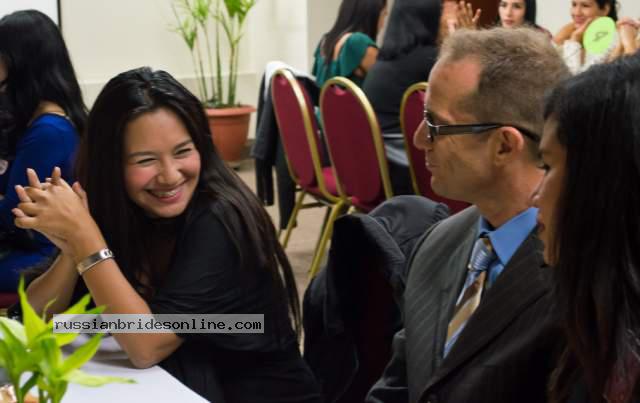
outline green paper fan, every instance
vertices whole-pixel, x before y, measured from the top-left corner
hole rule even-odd
[[[603,54],[608,50],[615,39],[616,27],[615,21],[609,17],[599,17],[590,23],[585,32],[583,38],[583,47],[587,53],[598,55]]]

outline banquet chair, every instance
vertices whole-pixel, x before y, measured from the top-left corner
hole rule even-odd
[[[401,103],[400,116],[401,127],[404,139],[405,148],[409,164],[411,179],[414,191],[417,195],[421,195],[435,201],[445,203],[449,208],[452,215],[470,206],[465,202],[452,200],[437,195],[432,189],[430,185],[431,174],[426,167],[425,162],[425,153],[414,145],[413,138],[415,133],[423,119],[424,111],[424,101],[428,83],[424,82],[419,82],[409,87],[405,92]]]
[[[274,110],[287,162],[291,177],[298,187],[298,194],[295,205],[287,226],[282,244],[286,248],[297,219],[299,210],[316,207],[327,207],[323,225],[315,249],[310,270],[310,277],[314,276],[317,271],[327,243],[331,236],[334,222],[340,215],[346,212],[349,206],[345,197],[341,196],[337,188],[337,184],[331,167],[322,167],[321,143],[310,96],[289,70],[281,69],[274,73],[271,82],[271,91]],[[310,203],[303,203],[307,194],[315,200]]]
[[[6,314],[7,308],[18,302],[19,298],[17,293],[11,293],[4,292],[0,293],[0,316],[6,316]]]
[[[373,109],[362,90],[349,80],[343,77],[334,77],[326,82],[322,89],[320,97],[320,109],[325,139],[335,173],[338,191],[346,196],[349,203],[356,210],[366,213],[372,210],[379,204],[393,196],[385,149],[378,122]]]

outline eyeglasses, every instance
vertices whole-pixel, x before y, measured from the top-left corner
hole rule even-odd
[[[495,123],[466,124],[458,125],[436,125],[430,122],[431,116],[428,110],[424,110],[424,121],[428,129],[427,134],[427,138],[432,144],[437,136],[471,134],[478,134],[502,127],[507,126],[515,128],[525,136],[536,142],[540,142],[540,137],[536,134],[526,129],[511,124]]]

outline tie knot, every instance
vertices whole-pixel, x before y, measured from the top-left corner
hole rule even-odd
[[[468,268],[473,271],[484,271],[488,269],[491,263],[495,257],[495,253],[490,241],[488,237],[482,235],[476,242],[474,246]]]

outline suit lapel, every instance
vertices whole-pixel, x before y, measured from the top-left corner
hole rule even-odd
[[[427,384],[426,390],[438,382],[488,344],[505,328],[528,306],[547,291],[547,286],[542,282],[541,269],[543,265],[542,255],[540,251],[540,242],[534,234],[535,229],[516,252],[494,284],[485,294],[479,307],[469,320],[465,328],[445,359],[441,360],[440,365]],[[448,323],[451,311],[447,311],[441,321]],[[438,345],[444,346],[444,339],[438,338]],[[449,300],[455,302],[456,297],[449,294]],[[452,309],[451,304],[447,307]]]
[[[434,336],[435,343],[433,352],[435,359],[435,367],[434,371],[441,366],[443,359],[443,347],[446,341],[447,330],[451,315],[454,309],[458,295],[467,275],[466,264],[470,258],[471,252],[477,236],[477,227],[473,226],[461,237],[462,242],[458,248],[452,253],[445,267],[449,268],[448,282],[443,282],[440,292],[439,304],[437,321],[438,327]]]

